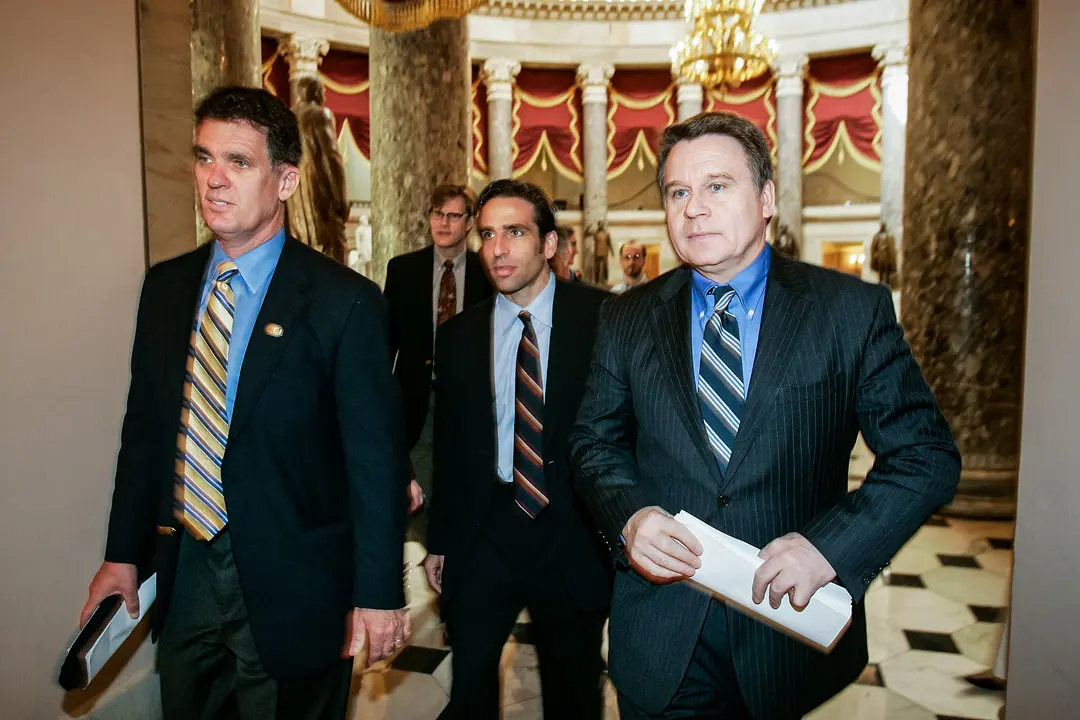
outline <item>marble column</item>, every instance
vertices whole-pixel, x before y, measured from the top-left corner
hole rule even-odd
[[[677,76],[676,81],[677,121],[682,122],[704,111],[704,91],[702,85]]]
[[[803,178],[802,168],[804,120],[803,93],[808,60],[806,54],[779,56],[772,67],[777,79],[776,95],[777,115],[776,120],[778,140],[776,177],[777,193],[777,226],[786,225],[794,235],[800,247],[803,247],[802,218],[803,205],[802,200]]]
[[[261,86],[261,44],[258,0],[191,0],[191,66],[194,101],[196,105],[215,88],[224,85],[241,85],[255,87]]]
[[[371,118],[372,256],[370,277],[381,284],[384,280],[386,264],[393,256],[429,245],[428,214],[431,190],[440,183],[468,184],[471,161],[471,68],[469,55],[467,18],[439,20],[425,29],[396,33],[370,29]]]
[[[487,92],[488,118],[488,127],[487,150],[489,175],[491,180],[511,177],[513,168],[512,90],[514,81],[521,68],[520,63],[503,58],[489,58],[483,65],[482,76]]]
[[[1009,0],[912,0],[910,12],[910,74],[904,202],[902,321],[912,349],[949,422],[963,456],[963,469],[957,498],[947,510],[959,514],[987,517],[1013,517],[1019,458],[1033,102],[1032,3]]]
[[[329,43],[326,39],[294,34],[282,42],[282,52],[289,66],[290,96],[291,105],[295,108],[299,100],[298,83],[303,77],[318,78],[318,68],[322,59],[329,50]]]
[[[880,196],[881,220],[896,239],[899,263],[902,246],[903,206],[908,84],[908,46],[903,41],[874,46],[873,55],[882,67],[882,123]]]
[[[190,46],[191,50],[191,83],[192,99],[195,107],[214,90],[224,85],[261,86],[261,43],[258,0],[190,0],[191,24]],[[208,242],[213,236],[198,213],[196,237],[200,243]]]
[[[607,211],[607,119],[608,85],[615,68],[608,64],[583,64],[577,68],[577,81],[582,91],[583,117],[583,132],[584,206],[582,210],[584,234],[581,247],[581,265],[584,279],[594,282],[598,280],[598,260],[596,256],[593,236],[600,222],[606,221]]]

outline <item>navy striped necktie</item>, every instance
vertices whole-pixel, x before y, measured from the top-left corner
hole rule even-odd
[[[518,349],[516,371],[513,473],[516,490],[516,504],[531,518],[535,518],[547,505],[549,501],[545,487],[543,449],[543,425],[544,405],[543,382],[538,344],[530,313],[523,311],[518,315],[524,327]]]
[[[729,286],[715,286],[708,291],[715,304],[713,312],[704,329],[698,382],[698,393],[704,425],[710,447],[716,457],[722,473],[726,472],[745,403],[745,394],[742,369],[742,351],[737,320],[729,310],[729,305],[736,292]]]

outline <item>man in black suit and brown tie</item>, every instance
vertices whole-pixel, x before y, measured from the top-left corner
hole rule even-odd
[[[443,184],[433,190],[429,210],[429,222],[432,244],[420,250],[392,258],[388,263],[384,291],[388,307],[391,353],[396,355],[394,372],[401,386],[405,410],[406,442],[411,452],[414,480],[410,487],[413,510],[431,490],[432,457],[431,398],[432,359],[436,328],[463,309],[491,296],[493,291],[477,253],[467,249],[467,239],[474,226],[474,194],[464,186]],[[420,514],[410,525],[410,539],[423,541],[426,516]]]
[[[661,141],[658,176],[670,238],[684,266],[612,300],[602,315],[590,380],[570,442],[581,491],[614,551],[617,567],[610,625],[609,665],[623,718],[706,718],[780,720],[800,717],[854,681],[868,661],[863,597],[871,581],[936,508],[952,499],[959,476],[960,460],[949,429],[903,338],[888,288],[772,254],[764,237],[775,206],[770,151],[759,129],[735,115],[710,112],[667,129]],[[682,583],[700,566],[701,544],[671,515],[682,510],[763,551],[751,592],[754,601],[804,606],[823,585],[837,580],[855,601],[851,625],[830,655],[822,654]],[[847,493],[848,457],[860,430],[877,459],[860,489]]]
[[[479,227],[484,261],[500,294],[468,309],[439,329],[435,353],[435,473],[425,566],[431,586],[442,594],[441,609],[453,646],[451,699],[441,718],[487,720],[499,717],[499,661],[520,610],[528,607],[538,656],[545,718],[600,720],[601,714],[601,636],[610,598],[610,564],[603,541],[573,491],[566,441],[586,382],[599,309],[607,293],[583,285],[557,280],[548,263],[556,249],[555,209],[541,189],[522,181],[496,180],[479,197]]]
[[[376,285],[284,233],[285,201],[296,190],[301,147],[295,116],[278,100],[262,89],[225,88],[211,94],[196,110],[195,177],[202,216],[215,237],[210,244],[149,269],[142,290],[131,362],[131,384],[122,433],[104,563],[92,581],[81,622],[108,596],[120,594],[133,616],[138,612],[137,577],[157,572],[157,596],[153,616],[164,718],[337,719],[346,717],[353,657],[365,641],[372,661],[385,657],[405,641],[408,631],[401,575],[407,471],[400,400],[391,376],[384,303]]]

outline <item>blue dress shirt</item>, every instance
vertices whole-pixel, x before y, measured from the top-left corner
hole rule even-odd
[[[233,260],[238,268],[240,274],[232,279],[230,286],[234,293],[235,309],[228,358],[226,393],[226,414],[231,422],[237,387],[248,343],[285,241],[285,232],[284,228],[268,241]],[[196,322],[196,330],[201,322],[220,263],[230,259],[224,252],[219,242],[215,241],[204,277],[201,297]]]
[[[507,483],[513,483],[514,428],[516,415],[516,378],[517,354],[524,327],[518,316],[523,310],[531,314],[533,327],[537,337],[544,393],[546,399],[548,358],[551,338],[553,303],[556,283],[554,273],[549,271],[548,284],[527,307],[520,307],[501,294],[496,295],[493,323],[493,373],[495,397],[498,446],[498,473],[501,480]]]
[[[771,260],[771,247],[767,244],[753,262],[733,278],[729,284],[736,292],[729,305],[729,310],[736,317],[739,329],[742,357],[744,390],[748,394],[760,331],[762,310]],[[701,350],[703,342],[704,328],[712,315],[715,303],[707,294],[710,289],[720,285],[694,270],[692,274],[691,332],[694,381],[696,387],[699,376]]]

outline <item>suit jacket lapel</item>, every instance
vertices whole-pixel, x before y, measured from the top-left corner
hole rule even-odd
[[[416,326],[421,329],[424,340],[424,347],[433,350],[434,346],[434,334],[432,296],[432,281],[434,269],[434,246],[430,245],[417,256],[421,259],[416,268],[417,279],[416,288],[428,288],[429,292],[420,292],[415,295],[414,308]]]
[[[659,302],[652,312],[653,329],[661,359],[661,372],[675,401],[675,409],[694,441],[714,480],[721,484],[722,478],[716,460],[709,447],[705,433],[696,391],[691,354],[691,332],[690,328],[691,296],[690,271],[685,269],[673,273],[659,293]]]
[[[298,241],[290,237],[286,240],[249,340],[240,376],[229,430],[230,440],[241,432],[287,345],[296,336],[296,322],[308,302],[305,248]],[[284,330],[278,338],[265,333],[265,328],[270,322],[279,326]]]
[[[209,242],[181,260],[184,264],[176,279],[175,292],[170,298],[171,302],[165,311],[170,327],[166,334],[168,345],[164,350],[167,366],[166,389],[169,407],[176,406],[176,422],[180,422],[180,411],[186,374],[187,358],[201,298],[202,283],[212,247]]]
[[[757,435],[757,427],[763,417],[773,406],[779,384],[791,360],[796,343],[806,327],[805,317],[812,304],[805,292],[799,263],[787,259],[778,253],[773,252],[762,314],[762,322],[748,395],[726,474],[726,482],[730,481],[739,468]]]
[[[489,293],[485,292],[489,286],[481,259],[477,254],[467,250],[464,285],[464,307],[469,307],[485,298]]]
[[[494,377],[493,371],[494,359],[494,300],[490,299],[484,302],[487,312],[475,316],[479,319],[473,323],[468,334],[470,346],[474,347],[477,354],[475,362],[471,363],[471,372],[475,373],[469,384],[480,389],[476,401],[480,410],[480,421],[483,425],[477,429],[476,437],[487,438],[488,445],[486,449],[492,460],[492,472],[494,477],[498,470],[498,445]]]
[[[552,323],[546,378],[543,435],[544,445],[543,449],[545,459],[550,457],[549,450],[555,428],[562,422],[563,402],[568,399],[565,385],[570,379],[571,350],[574,345],[573,330],[574,324],[573,311],[560,281],[556,281],[556,287],[553,300]]]

